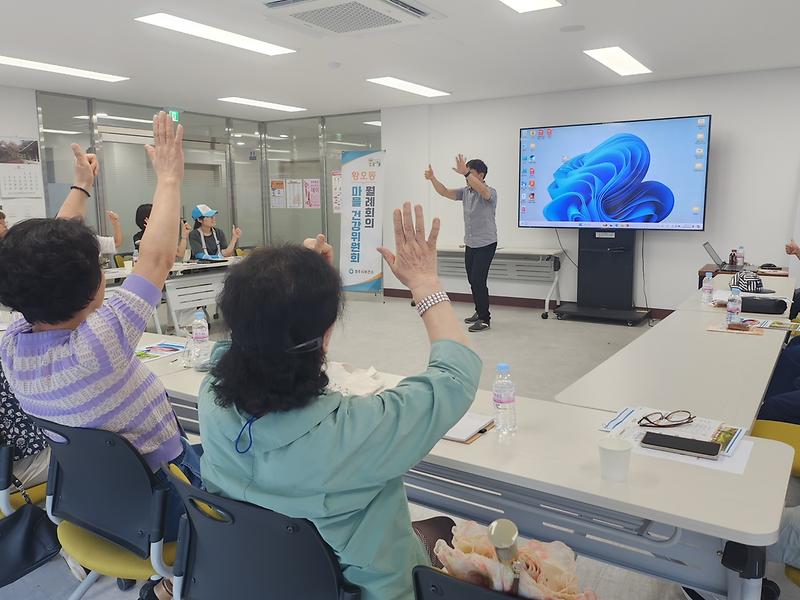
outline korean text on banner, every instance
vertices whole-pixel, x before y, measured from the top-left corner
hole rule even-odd
[[[342,153],[342,202],[340,267],[344,291],[376,293],[381,291],[383,282],[382,271],[382,257],[376,250],[382,243],[383,222],[382,218],[383,194],[383,178],[382,165],[384,161],[384,151],[356,151]]]

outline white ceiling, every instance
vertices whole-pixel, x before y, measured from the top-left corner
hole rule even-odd
[[[130,81],[108,83],[0,66],[0,84],[258,120],[273,120],[426,103],[435,104],[744,71],[800,66],[800,47],[795,30],[800,19],[800,0],[569,0],[564,7],[521,15],[495,0],[422,0],[426,5],[447,17],[404,28],[353,35],[324,35],[302,31],[269,19],[260,0],[71,0],[5,1],[0,26],[0,54],[131,77]],[[134,22],[133,18],[155,12],[166,12],[298,50],[295,54],[269,57]],[[581,50],[619,44],[653,70],[652,74],[622,78],[585,56]],[[391,75],[452,92],[452,96],[430,100],[365,82],[365,78]],[[241,96],[306,107],[308,112],[290,114],[218,102],[222,96]],[[585,25],[585,32],[561,33],[562,26]],[[331,61],[342,65],[331,70]]]

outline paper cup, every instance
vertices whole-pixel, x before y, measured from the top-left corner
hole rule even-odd
[[[604,480],[616,482],[626,482],[628,475],[631,452],[633,445],[630,441],[616,437],[608,437],[600,438],[598,446],[600,456],[601,476]]]

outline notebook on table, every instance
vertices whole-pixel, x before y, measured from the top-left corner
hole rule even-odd
[[[469,444],[473,442],[489,430],[494,427],[494,421],[493,417],[471,412],[468,412],[444,435],[444,439],[461,443]]]

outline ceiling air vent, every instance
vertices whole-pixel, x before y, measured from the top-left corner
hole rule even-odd
[[[287,22],[320,32],[338,34],[357,33],[378,30],[392,29],[418,23],[423,20],[441,18],[442,15],[413,0],[264,0],[264,5],[269,9],[267,13],[270,18],[279,18]]]

